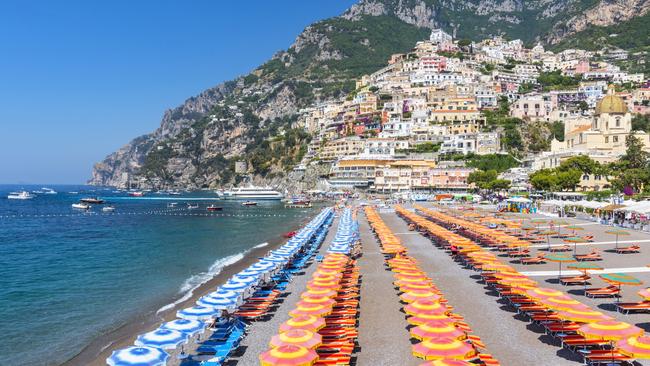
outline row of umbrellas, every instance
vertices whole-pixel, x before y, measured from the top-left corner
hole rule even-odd
[[[351,208],[345,208],[340,216],[338,229],[327,251],[329,253],[334,253],[349,254],[353,244],[359,239],[359,233],[358,222],[353,218],[353,214]]]
[[[542,288],[538,287],[536,282],[529,279],[510,266],[500,263],[497,257],[491,253],[479,250],[466,253],[466,258],[477,268],[489,273],[500,284],[509,286],[513,292],[519,292],[552,311],[556,311],[558,318],[583,324],[576,331],[586,338],[609,341],[621,352],[635,358],[650,358],[650,337],[644,336],[644,330],[629,323],[617,321],[610,317],[589,307],[558,290]],[[422,208],[429,215],[442,221],[462,226],[467,229],[472,230],[476,228],[483,233],[487,234],[494,238],[501,237],[496,233],[489,233],[485,227],[474,227],[470,222],[447,215]],[[615,274],[604,274],[600,277],[611,283],[624,284],[636,283],[637,280],[625,274]],[[440,227],[432,233],[438,240],[450,242],[455,234]],[[638,293],[646,299],[650,298],[650,292],[646,289]]]
[[[134,346],[115,351],[106,361],[109,366],[151,366],[164,365],[169,357],[167,351],[189,342],[192,337],[203,332],[211,319],[218,318],[222,312],[234,312],[244,299],[252,294],[255,287],[262,282],[267,282],[271,276],[284,266],[305,246],[318,234],[325,235],[320,229],[330,221],[333,214],[333,208],[325,208],[306,225],[301,229],[286,243],[246,269],[233,276],[215,291],[200,298],[194,306],[180,310],[176,314],[178,319],[164,323],[156,330],[140,335],[136,339]]]
[[[412,346],[414,356],[433,362],[430,364],[471,365],[467,361],[477,358],[477,349],[468,339],[468,327],[461,316],[453,313],[444,296],[431,280],[419,267],[415,259],[407,255],[406,250],[377,213],[373,207],[366,207],[366,215],[385,253],[394,254],[386,263],[394,274],[395,284],[401,292],[400,299],[404,304],[403,309],[408,317],[407,322],[411,324],[410,333],[411,337],[420,341]],[[412,217],[413,213],[396,205],[396,212],[401,215]],[[419,224],[427,225],[424,221],[418,221]]]

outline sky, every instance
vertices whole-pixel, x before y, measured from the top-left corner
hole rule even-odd
[[[7,0],[0,2],[0,184],[48,183],[53,184],[81,184],[90,178],[93,164],[139,135],[151,132],[158,127],[164,110],[177,106],[187,98],[219,83],[247,73],[270,58],[275,52],[287,48],[305,27],[315,21],[338,15],[356,1],[350,0],[256,0],[130,1],[126,0],[98,1]]]

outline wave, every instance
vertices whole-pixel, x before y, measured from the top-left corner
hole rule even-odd
[[[208,271],[200,273],[187,278],[180,288],[179,293],[183,293],[182,297],[172,303],[166,305],[157,310],[157,314],[166,310],[170,309],[192,297],[195,290],[205,283],[216,276],[226,267],[236,263],[244,258],[244,256],[251,250],[248,250],[243,252],[216,260],[210,267]]]
[[[264,243],[259,244],[253,247],[253,249],[263,248],[264,247],[268,246],[269,243],[268,242],[264,242]]]

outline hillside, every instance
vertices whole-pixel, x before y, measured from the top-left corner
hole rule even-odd
[[[180,106],[165,112],[159,129],[150,134],[139,137],[95,165],[90,183],[98,185],[124,186],[129,182],[146,181],[148,185],[195,187],[209,187],[236,181],[234,162],[240,160],[248,161],[249,172],[259,179],[282,180],[305,152],[310,136],[295,128],[298,110],[317,102],[343,96],[353,90],[355,78],[383,67],[391,54],[408,51],[417,41],[427,38],[431,28],[440,27],[456,34],[457,38],[481,39],[490,35],[502,34],[511,38],[520,38],[531,44],[543,39],[557,42],[574,33],[583,35],[590,21],[607,27],[648,12],[650,0],[572,0],[568,1],[552,0],[526,1],[518,0],[468,0],[460,1],[440,0],[362,0],[340,16],[317,22],[306,28],[288,49],[279,53],[249,74],[221,84],[187,100]],[[604,11],[610,11],[609,16],[601,16]]]

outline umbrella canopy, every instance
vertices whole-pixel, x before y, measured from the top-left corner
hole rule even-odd
[[[422,314],[437,315],[446,314],[451,310],[444,305],[439,302],[428,299],[420,299],[422,300],[417,300],[405,306],[404,309],[405,313],[412,316],[417,316]]]
[[[537,300],[540,304],[554,310],[567,310],[584,307],[584,305],[580,302],[568,296],[564,295],[564,296],[551,297],[543,299]]]
[[[464,339],[467,337],[466,333],[457,328],[454,324],[444,321],[431,321],[429,322],[410,329],[410,333],[412,337],[421,340],[444,337],[444,338],[459,339]]]
[[[337,292],[333,290],[327,289],[311,289],[306,291],[301,294],[301,298],[305,298],[311,296],[324,296],[332,298],[333,297],[337,295]]]
[[[618,240],[619,236],[624,236],[629,235],[631,234],[627,231],[622,230],[618,229],[612,229],[614,230],[609,230],[604,232],[611,235],[615,235],[616,239],[615,240],[615,245],[617,249],[618,247]]]
[[[412,349],[414,356],[427,360],[443,359],[447,358],[454,359],[460,359],[465,360],[470,359],[476,355],[476,351],[470,344],[456,339],[444,338],[431,338],[423,341],[412,346]]]
[[[431,290],[413,290],[400,295],[400,299],[404,302],[411,303],[417,300],[421,300],[426,299],[434,301],[438,301],[442,298],[439,294]]]
[[[546,298],[551,297],[555,297],[562,296],[565,294],[561,291],[559,291],[554,289],[538,287],[533,289],[526,291],[526,295],[531,298],[537,300]]]
[[[282,345],[282,346],[275,348],[263,353],[259,356],[260,362],[262,366],[311,366],[318,358],[317,353],[313,350],[304,347],[293,345]]]
[[[588,323],[601,321],[608,320],[612,320],[612,318],[600,312],[592,310],[592,309],[586,306],[583,308],[577,308],[565,310],[557,312],[557,315],[560,319],[570,321],[584,323]]]
[[[174,330],[182,332],[191,335],[195,334],[204,330],[207,325],[205,322],[200,321],[196,320],[184,319],[177,319],[172,321],[162,324],[160,328]]]
[[[322,318],[311,315],[302,315],[295,317],[291,318],[284,323],[279,328],[280,332],[285,332],[292,329],[304,329],[309,330],[315,332],[325,327],[326,324],[324,319]]]
[[[632,276],[622,273],[609,273],[600,275],[601,278],[606,281],[613,284],[624,285],[630,285],[634,286],[644,284],[640,280]]]
[[[601,270],[604,268],[593,262],[585,261],[581,262],[580,262],[569,264],[566,268],[574,269],[582,271],[595,270]]]
[[[463,360],[453,359],[438,359],[440,360],[436,360],[423,363],[418,366],[475,366],[476,364],[468,362]]]
[[[146,346],[164,349],[175,349],[179,345],[186,342],[189,336],[188,334],[175,330],[161,328],[138,336],[135,342],[135,346]]]
[[[114,351],[110,357],[105,360],[109,366],[155,366],[164,365],[169,356],[167,353],[158,348],[150,347],[130,347],[120,350]]]
[[[550,261],[557,262],[558,262],[559,268],[558,281],[561,276],[562,267],[562,263],[576,262],[576,259],[572,256],[570,256],[566,254],[561,253],[558,253],[554,254],[547,254],[545,255],[545,259]]]
[[[306,315],[323,316],[330,314],[332,311],[332,306],[328,306],[319,304],[302,304],[289,312],[290,317],[297,317],[302,315]]]
[[[219,310],[224,310],[233,308],[237,306],[237,299],[216,297],[205,296],[196,301],[197,305],[205,307],[212,307]]]
[[[450,324],[455,324],[455,320],[451,318],[449,314],[421,314],[417,316],[412,316],[407,318],[407,322],[412,325],[421,325],[426,324],[432,321],[440,321],[447,322]]]
[[[626,338],[640,336],[644,333],[643,329],[627,323],[614,320],[610,320],[606,321],[602,321],[585,324],[578,329],[577,332],[586,338],[595,339],[600,339],[612,341],[620,340]]]
[[[632,337],[621,340],[617,342],[616,346],[619,351],[624,354],[633,358],[638,359],[650,359],[650,337],[646,336],[640,337]]]
[[[207,307],[199,305],[192,307],[177,311],[177,317],[184,319],[197,320],[207,320],[219,316],[220,311],[212,307]]]
[[[285,345],[296,345],[308,348],[309,349],[314,349],[318,347],[322,344],[322,337],[320,334],[304,329],[293,329],[286,331],[272,337],[269,345],[276,348]]]
[[[581,237],[573,236],[575,237],[570,237],[563,239],[563,241],[569,243],[573,243],[574,245],[574,255],[578,254],[577,253],[577,243],[584,243],[588,242],[587,240]]]

